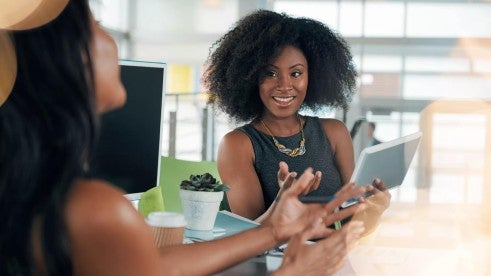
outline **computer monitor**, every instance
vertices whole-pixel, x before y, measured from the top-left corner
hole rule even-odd
[[[101,118],[100,135],[91,164],[91,172],[92,176],[106,180],[121,188],[127,193],[140,193],[158,185],[160,166],[162,126],[166,73],[166,63],[160,63],[124,60],[120,60],[121,79],[127,93],[127,102],[122,108],[104,114]]]

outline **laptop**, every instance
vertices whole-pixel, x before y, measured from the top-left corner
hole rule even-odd
[[[95,177],[103,179],[123,189],[127,193],[127,197],[136,205],[141,193],[159,184],[162,128],[166,72],[166,63],[125,60],[120,60],[121,80],[127,92],[127,102],[122,108],[106,113],[101,117],[100,134],[96,150],[91,163],[91,174]]]
[[[400,186],[403,182],[420,143],[422,136],[420,131],[415,133],[363,149],[359,157],[350,181],[356,183],[356,185],[367,185],[372,183],[374,179],[378,178],[382,180],[387,188],[390,189]],[[358,199],[351,199],[340,206],[344,208],[356,203]]]

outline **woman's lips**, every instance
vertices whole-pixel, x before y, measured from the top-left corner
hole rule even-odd
[[[294,96],[282,97],[274,96],[272,97],[277,104],[281,106],[286,106],[290,105],[293,101],[295,97]]]

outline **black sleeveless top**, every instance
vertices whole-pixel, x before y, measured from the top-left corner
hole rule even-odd
[[[253,146],[255,157],[255,162],[254,166],[262,187],[263,195],[266,209],[272,204],[279,190],[277,179],[278,165],[280,161],[285,161],[288,165],[290,171],[295,171],[300,175],[306,168],[311,167],[316,171],[322,171],[322,178],[318,189],[308,195],[334,195],[343,185],[340,174],[335,163],[333,151],[319,118],[313,117],[305,116],[304,132],[306,152],[303,156],[291,157],[279,151],[274,144],[271,136],[255,129],[251,124],[247,124],[238,128],[246,134],[250,139]],[[275,137],[280,143],[291,149],[298,147],[301,139],[301,132],[289,137]]]

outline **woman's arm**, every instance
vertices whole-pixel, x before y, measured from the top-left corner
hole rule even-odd
[[[175,267],[180,271],[173,271],[179,274],[189,275],[202,274],[208,275],[225,269],[287,241],[294,235],[308,229],[308,235],[303,235],[304,239],[317,238],[326,238],[320,250],[317,246],[314,251],[329,256],[337,255],[344,256],[347,250],[348,243],[342,246],[337,243],[343,241],[356,239],[363,229],[360,222],[354,227],[348,227],[333,241],[328,241],[336,231],[326,227],[335,221],[352,215],[356,212],[364,208],[364,203],[354,206],[337,213],[333,213],[334,209],[347,199],[363,193],[366,189],[352,185],[346,185],[341,191],[337,193],[335,199],[326,205],[318,204],[302,204],[297,197],[312,184],[314,177],[311,170],[307,170],[291,187],[284,191],[271,215],[262,225],[257,228],[240,233],[236,235],[213,241],[181,246],[176,246],[162,250],[166,255],[165,261],[166,265]],[[307,258],[312,255],[306,253],[304,249],[302,252],[290,251],[286,257],[297,261],[293,262],[297,265],[302,262],[308,262]],[[326,265],[333,260],[327,257],[319,260],[319,265]],[[194,260],[184,267],[176,266],[184,259]],[[285,265],[286,269],[293,268],[293,264]],[[338,244],[338,246],[329,247],[331,243]]]
[[[217,166],[220,176],[221,181],[228,184],[231,189],[227,192],[227,196],[230,206],[232,212],[252,220],[256,219],[265,212],[265,209],[262,189],[254,167],[254,153],[251,141],[244,133],[238,130],[234,130],[223,137],[218,150],[217,162]]]
[[[151,230],[142,217],[119,190],[99,181],[84,181],[82,185],[77,185],[67,207],[66,215],[75,275],[209,275],[245,260],[275,246],[282,237],[275,234],[273,226],[262,226],[240,234],[215,241],[176,246],[160,249],[155,247]]]
[[[366,190],[347,185],[333,201],[325,205],[317,204],[302,204],[298,199],[298,195],[310,185],[314,177],[311,171],[307,171],[287,190],[283,194],[277,206],[267,221],[259,227],[233,236],[209,242],[171,247],[159,251],[154,245],[151,231],[141,216],[125,198],[119,190],[99,181],[83,181],[75,186],[68,200],[68,204],[65,212],[75,275],[135,275],[212,274],[225,269],[286,241],[295,234],[318,221],[312,232],[315,237],[326,237],[326,226],[339,219],[351,215],[364,204],[332,214],[334,208],[346,199],[359,195]],[[301,260],[302,256],[291,255]]]

